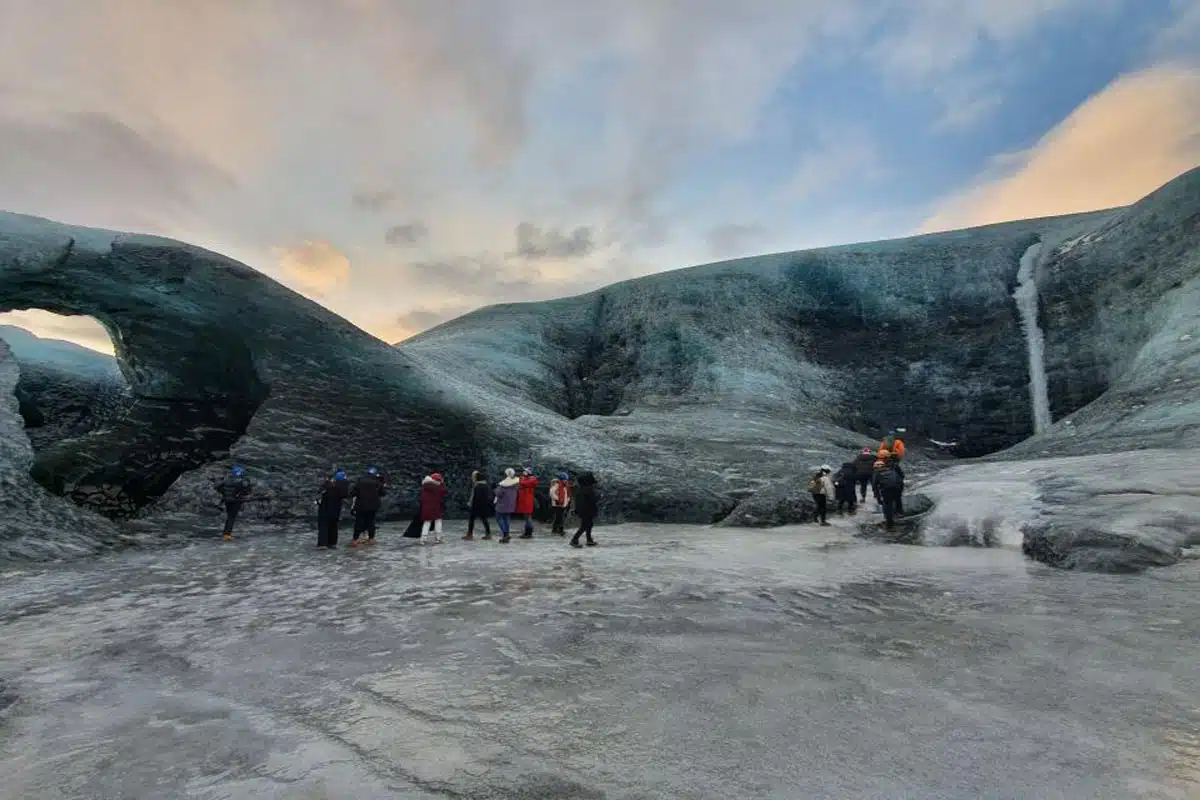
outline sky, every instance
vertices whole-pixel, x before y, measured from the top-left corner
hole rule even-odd
[[[1200,0],[234,0],[0,0],[0,208],[70,223],[173,236],[238,258],[392,343],[482,305],[575,295],[626,278],[720,259],[882,238],[1129,204],[1200,162]],[[90,320],[17,311],[0,319],[111,352],[104,331]]]

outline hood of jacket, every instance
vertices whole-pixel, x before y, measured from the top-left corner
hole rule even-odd
[[[519,485],[520,479],[514,476],[510,477],[507,477],[499,482],[498,486],[505,487],[514,487]]]

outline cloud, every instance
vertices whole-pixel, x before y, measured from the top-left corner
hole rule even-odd
[[[714,257],[724,258],[748,254],[749,250],[756,242],[760,242],[767,234],[766,229],[760,226],[734,223],[726,223],[713,228],[708,232],[707,239],[708,248]]]
[[[585,257],[591,254],[596,248],[592,228],[585,226],[579,226],[567,233],[557,229],[544,229],[530,222],[521,222],[515,228],[516,244],[515,256],[528,260],[556,259],[567,260]]]
[[[298,244],[276,249],[280,267],[284,273],[308,289],[318,292],[325,292],[345,282],[349,277],[351,266],[349,259],[328,241],[318,240],[309,240]]]
[[[0,208],[43,216],[64,216],[73,223],[156,232],[200,213],[203,206],[237,187],[226,172],[181,147],[166,134],[150,138],[104,112],[73,112],[17,118],[0,113]]]
[[[351,198],[351,205],[356,210],[367,212],[378,213],[388,209],[397,201],[397,194],[391,189],[361,189],[354,192]]]
[[[1029,150],[1019,154],[1007,154],[991,171],[1003,171],[1003,176],[986,175],[973,186],[943,202],[935,214],[920,227],[927,232],[1020,219],[1080,212],[1131,204],[1200,162],[1200,69],[1160,68],[1121,77],[1084,103]]]
[[[390,245],[398,247],[410,246],[418,243],[427,238],[429,234],[429,228],[420,220],[391,226],[385,234],[385,241]]]
[[[783,191],[786,198],[794,200],[805,200],[812,199],[828,191],[847,185],[859,184],[879,178],[884,172],[882,158],[874,141],[865,133],[859,130],[834,131],[830,129],[823,129],[819,135],[816,147],[804,153],[797,164],[790,180]]]

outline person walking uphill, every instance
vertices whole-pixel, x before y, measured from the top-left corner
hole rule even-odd
[[[578,481],[578,489],[575,496],[575,505],[576,513],[580,519],[580,527],[569,543],[573,547],[578,548],[582,546],[579,541],[581,536],[586,536],[586,543],[589,547],[598,545],[593,537],[593,527],[599,512],[599,500],[595,477],[591,472],[581,474]]]
[[[489,519],[493,513],[493,499],[487,479],[478,470],[472,473],[472,485],[469,500],[469,518],[467,534],[462,538],[467,541],[472,541],[474,537],[474,528],[477,520],[482,522],[484,530],[483,539],[489,540],[493,537],[490,530]]]
[[[448,492],[447,488],[444,484],[440,473],[433,473],[423,479],[420,495],[420,510],[422,522],[421,543],[426,544],[430,541],[436,544],[442,543],[443,521],[445,513],[445,499]]]
[[[822,465],[811,477],[808,484],[808,488],[813,498],[816,508],[815,521],[824,526],[828,526],[827,516],[829,499],[835,497],[835,489],[830,475],[832,468],[828,465]]]
[[[340,519],[344,501],[350,494],[351,488],[346,473],[339,469],[323,482],[318,507],[318,547],[335,548],[338,542]]]
[[[535,491],[540,481],[533,473],[532,468],[526,467],[519,481],[519,491],[517,501],[516,513],[524,518],[524,530],[520,538],[525,539],[533,538],[534,532],[533,516],[535,509]]]
[[[573,490],[568,473],[560,472],[550,484],[550,497],[553,513],[552,533],[565,537],[565,518],[572,501]]]
[[[233,530],[236,519],[246,499],[252,493],[252,485],[245,475],[245,468],[239,465],[231,467],[230,473],[215,486],[224,504],[226,514],[223,531],[223,539],[229,542],[233,537]]]
[[[842,465],[834,479],[837,495],[837,510],[840,515],[844,508],[853,516],[857,511],[857,467],[855,461],[848,461]]]
[[[376,539],[376,518],[382,504],[382,498],[386,492],[384,483],[375,467],[369,467],[365,475],[359,478],[351,491],[354,515],[354,529],[351,547],[358,547],[362,533],[367,532],[367,543],[374,546]]]
[[[868,487],[871,483],[874,469],[875,456],[870,448],[866,447],[857,457],[854,462],[856,471],[856,477],[862,503],[866,501]]]
[[[510,543],[510,523],[511,515],[516,512],[517,507],[520,481],[515,474],[515,470],[510,468],[505,470],[505,478],[498,483],[494,493],[495,508],[498,526],[501,533],[500,543]]]

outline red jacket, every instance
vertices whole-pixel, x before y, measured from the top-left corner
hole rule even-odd
[[[444,519],[445,500],[448,490],[444,484],[434,481],[431,477],[426,477],[423,482],[420,493],[420,512],[422,521],[432,521]]]
[[[552,507],[569,508],[572,500],[572,486],[570,482],[558,479],[553,479],[550,485],[550,496]]]
[[[520,478],[516,510],[517,515],[526,515],[534,513],[535,504],[534,497],[534,492],[539,483],[539,479],[535,476],[524,476]]]

